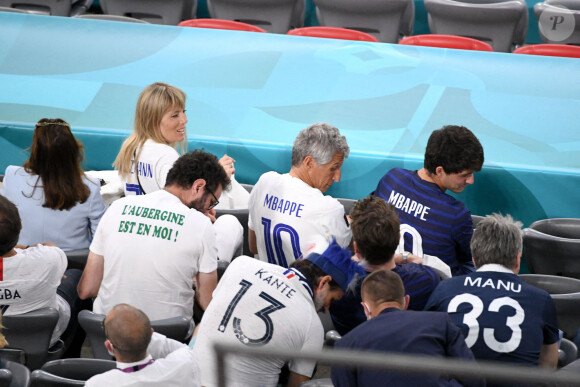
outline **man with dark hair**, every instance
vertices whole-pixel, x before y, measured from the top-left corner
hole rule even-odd
[[[249,213],[249,244],[251,252],[259,255],[259,260],[287,267],[296,259],[311,250],[319,253],[325,249],[333,238],[342,246],[348,246],[351,239],[351,232],[344,213],[344,207],[335,199],[323,194],[333,183],[340,181],[342,164],[349,153],[349,148],[345,138],[335,127],[326,123],[316,123],[302,130],[295,139],[292,150],[292,164],[290,172],[286,174],[279,174],[273,171],[263,174],[252,190],[248,203]]]
[[[109,352],[116,358],[118,368],[90,378],[84,385],[88,387],[159,386],[200,386],[200,375],[198,363],[192,351],[187,345],[153,332],[149,319],[142,311],[127,304],[119,304],[112,308],[103,322],[106,338],[105,345]]]
[[[95,297],[94,311],[105,315],[117,303],[128,303],[143,310],[150,319],[155,320],[179,316],[192,318],[193,312],[194,294],[202,309],[206,308],[217,283],[217,253],[214,228],[206,215],[217,203],[222,191],[229,183],[229,178],[215,156],[199,149],[180,157],[169,172],[164,189],[140,196],[131,196],[115,201],[102,218],[90,248],[90,253],[78,289],[81,298]],[[196,291],[192,290],[195,279]]]
[[[56,344],[60,338],[68,347],[67,356],[76,357],[80,356],[80,350],[84,337],[84,332],[78,327],[77,314],[84,307],[75,290],[76,286],[81,276],[81,271],[77,269],[66,270],[67,260],[65,253],[52,243],[44,243],[31,246],[17,245],[21,229],[21,220],[17,207],[5,197],[0,194],[0,278],[2,285],[0,292],[0,310],[3,316],[18,315],[43,308],[51,307],[59,311],[59,318],[52,335],[51,344]]]
[[[215,341],[249,347],[257,345],[267,348],[308,351],[322,349],[324,331],[317,311],[327,311],[332,301],[340,298],[354,278],[362,273],[362,269],[351,258],[350,252],[333,243],[321,254],[313,253],[305,259],[296,261],[288,269],[248,257],[240,257],[232,262],[221,279],[214,293],[214,298],[203,316],[193,348],[198,357],[202,374],[202,385],[208,387],[217,386],[215,356],[212,346]],[[226,359],[227,385],[250,386],[276,386],[285,359],[259,358],[230,354]],[[314,370],[315,362],[303,360],[291,360],[289,364],[290,375],[287,386],[296,386],[310,378]]]
[[[406,311],[409,299],[405,292],[402,281],[397,274],[389,270],[378,270],[367,276],[362,285],[362,304],[369,320],[351,331],[335,344],[334,348],[391,352],[424,356],[459,358],[465,360],[474,360],[473,354],[467,347],[461,332],[451,321],[446,313],[440,313],[416,311]],[[445,376],[420,376],[361,368],[345,368],[334,366],[331,370],[332,381],[335,387],[376,386],[441,386],[480,385],[481,383],[467,380],[460,385],[458,381]]]
[[[469,275],[444,281],[435,289],[428,302],[425,310],[447,311],[454,323],[461,328],[468,345],[477,359],[490,360],[556,368],[558,358],[558,332],[555,306],[549,294],[543,290],[533,287],[518,277],[522,248],[521,222],[516,222],[509,216],[492,214],[479,222],[471,240],[471,250],[477,271]]]
[[[469,184],[474,184],[474,172],[481,170],[484,159],[483,149],[479,141],[470,130],[462,126],[449,125],[433,132],[429,138],[425,154],[424,167],[417,171],[413,171],[397,168],[390,170],[379,182],[373,195],[381,197],[394,205],[401,220],[401,233],[403,237],[397,251],[397,262],[407,259],[409,253],[421,257],[433,256],[440,259],[449,266],[453,275],[461,275],[474,271],[468,244],[474,229],[470,212],[461,201],[445,193],[448,190],[458,194]]]
[[[382,269],[391,270],[399,275],[403,282],[406,294],[410,296],[411,301],[408,307],[413,310],[423,310],[428,298],[439,282],[439,275],[430,268],[417,263],[396,264],[393,257],[399,242],[399,219],[392,205],[382,199],[375,196],[369,196],[356,202],[350,214],[353,242],[356,258],[365,269],[369,273]],[[342,299],[331,306],[330,313],[336,330],[342,335],[367,320],[361,304],[360,282],[356,289],[346,294]]]

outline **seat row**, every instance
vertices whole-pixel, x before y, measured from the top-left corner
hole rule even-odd
[[[431,32],[437,34],[456,35],[474,38],[489,43],[495,51],[508,52],[524,44],[529,22],[528,7],[525,0],[424,0]],[[404,37],[412,34],[415,17],[415,0],[394,0],[390,1],[372,0],[361,2],[357,0],[313,0],[316,7],[316,14],[320,25],[353,29],[371,34],[380,41],[394,43]],[[285,33],[304,24],[305,0],[257,0],[250,2],[243,0],[206,0],[211,18],[231,20],[249,23],[274,33]],[[543,43],[580,44],[580,3],[576,0],[548,0],[533,6]],[[102,0],[100,4],[105,14],[136,18],[162,24],[176,25],[181,21],[195,17],[197,4],[195,0],[172,0],[154,1],[128,0],[122,1]],[[16,7],[35,12],[43,12],[61,16],[80,15],[92,4],[91,0],[72,1],[52,0],[0,0],[0,6]]]

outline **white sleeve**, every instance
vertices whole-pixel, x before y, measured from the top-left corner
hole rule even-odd
[[[260,181],[258,181],[250,193],[250,195],[248,201],[248,228],[254,231],[255,231],[252,214],[255,208],[256,204],[256,200],[258,195],[259,185]]]
[[[89,227],[91,232],[91,236],[94,237],[97,228],[100,221],[106,209],[104,201],[100,193],[100,184],[99,180],[93,179],[88,179],[87,184],[90,190],[90,195],[88,199],[89,203],[89,210],[88,219]]]
[[[93,253],[104,256],[105,255],[106,241],[106,233],[109,232],[110,233],[118,231],[119,224],[114,225],[110,225],[109,218],[114,217],[113,213],[118,213],[117,207],[119,206],[119,201],[114,201],[111,205],[106,211],[103,215],[100,220],[89,249]]]
[[[181,348],[188,348],[187,345],[175,340],[168,338],[165,336],[156,332],[153,332],[150,343],[148,347],[148,353],[155,359],[164,358],[171,353]]]
[[[175,162],[179,157],[179,155],[172,147],[166,146],[170,149],[166,149],[166,150],[157,161],[155,165],[155,172],[156,184],[158,185],[159,189],[163,189],[165,186],[167,175],[169,171],[172,167]]]
[[[349,245],[352,238],[352,233],[349,225],[346,219],[343,206],[336,199],[332,199],[335,203],[326,211],[325,215],[321,215],[321,219],[325,219],[323,223],[331,237],[335,237],[338,244],[343,247],[347,247]]]
[[[201,239],[201,254],[199,258],[198,265],[198,272],[206,273],[210,273],[217,269],[217,251],[215,230],[208,218],[203,231],[203,235]]]
[[[318,351],[322,349],[324,338],[324,331],[318,316],[314,311],[310,320],[310,325],[304,334],[306,339],[301,349],[304,352]],[[289,362],[289,368],[292,372],[309,377],[313,374],[316,363],[317,362],[309,360],[297,359]]]

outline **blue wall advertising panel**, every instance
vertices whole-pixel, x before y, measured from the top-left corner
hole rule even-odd
[[[140,91],[149,84],[160,80],[181,88],[187,93],[188,135],[190,149],[202,147],[219,155],[227,153],[236,158],[237,179],[252,184],[267,170],[288,171],[290,167],[290,148],[297,133],[311,123],[325,121],[337,126],[347,138],[352,152],[344,165],[342,179],[327,192],[333,196],[359,198],[373,191],[380,177],[392,167],[420,168],[426,142],[431,132],[446,124],[464,125],[473,130],[484,146],[486,161],[483,171],[475,175],[475,184],[459,195],[476,215],[494,212],[511,213],[526,224],[545,217],[580,217],[577,199],[580,186],[580,60],[574,59],[453,50],[265,34],[125,23],[18,14],[0,14],[0,171],[10,164],[21,164],[26,158],[35,122],[42,117],[63,117],[86,146],[87,169],[110,169],[123,139],[131,133],[135,106]]]

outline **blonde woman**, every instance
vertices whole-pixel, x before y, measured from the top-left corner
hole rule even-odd
[[[157,82],[146,87],[140,95],[136,107],[134,127],[133,133],[125,140],[113,165],[118,170],[122,183],[125,195],[136,195],[147,194],[164,188],[167,174],[179,156],[178,149],[184,154],[187,144],[186,128],[187,120],[185,108],[186,94],[181,90],[165,83]],[[235,217],[223,215],[216,222],[214,209],[208,215],[214,223],[219,248],[218,255],[221,260],[229,260],[237,255],[242,246],[243,228]],[[235,160],[226,154],[220,160],[220,164],[231,178],[235,171],[234,164]]]

